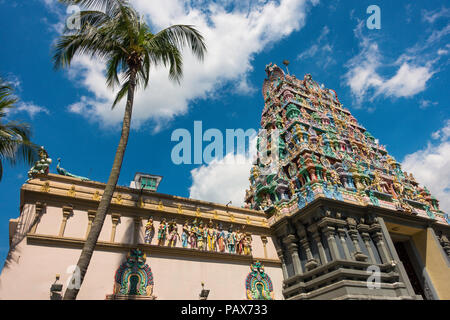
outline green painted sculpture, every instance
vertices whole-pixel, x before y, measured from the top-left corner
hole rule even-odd
[[[58,174],[71,177],[80,179],[84,181],[90,181],[90,179],[85,177],[80,176],[72,174],[63,168],[60,167],[61,158],[58,158],[57,170]]]

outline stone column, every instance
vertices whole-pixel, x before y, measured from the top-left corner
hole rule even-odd
[[[120,218],[120,214],[116,213],[112,214],[111,213],[112,223],[112,228],[110,242],[114,242],[115,238],[116,229],[117,225],[119,222]]]
[[[87,215],[88,213],[88,225],[85,237],[86,240],[91,229],[93,222],[94,219],[96,214],[96,210],[88,210]]]
[[[391,258],[387,249],[384,242],[383,235],[382,233],[380,224],[376,223],[371,224],[369,230],[370,233],[378,249],[382,263],[390,263],[392,259]]]
[[[358,235],[359,233],[356,226],[357,226],[356,220],[352,218],[347,218],[347,222],[349,227],[348,233],[352,241],[355,248],[355,252],[353,254],[355,260],[360,261],[367,261],[368,257],[362,253],[360,245],[359,246]]]
[[[279,258],[281,262],[282,266],[282,271],[284,281],[285,280],[289,278],[284,257],[283,252],[284,251],[280,248],[277,248],[276,251]]]
[[[368,262],[375,264],[376,262],[375,256],[371,246],[370,243],[371,239],[369,233],[368,234],[369,226],[365,224],[359,224],[357,227],[357,228],[360,233],[366,247],[369,254],[369,257]]]
[[[30,231],[31,234],[35,234],[37,229],[37,227],[40,222],[41,218],[45,211],[46,205],[47,204],[38,201],[38,202],[35,203],[35,214],[34,223]]]
[[[141,228],[142,222],[142,217],[135,217],[134,220],[134,237],[133,242],[134,244],[138,244],[139,242],[139,236]]]
[[[293,263],[294,271],[295,275],[300,274],[304,273],[303,272],[298,252],[298,247],[296,243],[294,243],[298,240],[296,238],[293,234],[288,234],[283,240],[283,241],[286,245],[290,255]]]
[[[328,246],[330,250],[331,259],[334,260],[340,259],[340,255],[337,246],[334,235],[335,235],[335,227],[331,225],[329,225],[327,219],[329,218],[324,218],[319,222],[318,226],[327,239]]]
[[[63,219],[60,228],[58,236],[61,237],[63,237],[68,218],[73,214],[73,208],[69,206],[63,206]]]
[[[312,233],[313,240],[316,242],[318,249],[321,262],[322,266],[323,265],[329,262],[328,261],[325,251],[321,241],[321,238],[317,225],[315,224],[311,226],[307,229]]]
[[[443,234],[438,238],[440,243],[445,253],[450,257],[450,242],[448,238],[445,234]]]
[[[307,271],[311,270],[317,267],[318,266],[318,262],[316,260],[313,256],[310,248],[309,243],[307,236],[306,230],[302,224],[298,222],[296,224],[297,230],[297,234],[300,240],[300,243],[302,247],[305,251],[306,253],[307,261],[305,265]]]
[[[351,260],[351,256],[345,239],[346,234],[345,232],[345,228],[341,227],[338,227],[337,229],[339,237],[340,238],[343,249],[344,250],[345,260]]]

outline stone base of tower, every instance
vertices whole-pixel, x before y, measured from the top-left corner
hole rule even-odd
[[[332,199],[318,198],[303,208],[291,214],[277,216],[271,226],[279,257],[282,262],[283,279],[283,297],[288,300],[317,299],[334,299],[338,300],[353,299],[383,299],[404,300],[445,299],[448,290],[440,287],[440,283],[430,280],[436,276],[448,277],[445,262],[447,256],[440,246],[439,241],[431,237],[417,237],[422,233],[434,234],[434,229],[441,227],[421,217],[413,216],[373,206],[360,206]],[[421,247],[431,248],[436,247],[434,257],[435,261],[444,261],[438,265],[431,266],[417,254]],[[403,244],[408,247],[409,257],[405,257],[406,253],[402,248]],[[434,266],[437,271],[432,274]],[[403,235],[395,233],[400,231]]]
[[[285,288],[283,294],[287,300],[328,300],[332,299],[341,300],[370,300],[377,299],[422,300],[422,297],[415,295],[411,295],[408,291],[404,283],[399,281],[399,273],[394,271],[395,268],[391,265],[380,265],[380,283],[373,282],[370,278],[373,274],[365,270],[370,270],[371,264],[346,261],[334,261],[323,266],[315,269],[300,276],[288,278],[285,282]]]

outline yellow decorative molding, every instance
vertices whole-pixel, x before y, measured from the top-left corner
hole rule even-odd
[[[101,197],[100,198],[100,193],[97,189],[93,195],[92,199],[95,201],[100,201]]]
[[[160,210],[164,210],[164,206],[162,201],[159,201],[157,209]]]
[[[182,214],[183,212],[181,204],[178,204],[177,211],[179,214]]]
[[[42,185],[41,190],[43,192],[49,193],[50,191],[50,186],[49,182],[46,182]]]
[[[235,222],[235,218],[233,214],[231,212],[229,215],[229,218],[231,222]]]
[[[142,197],[139,197],[138,204],[139,207],[142,208],[145,206],[145,203]]]
[[[117,194],[114,200],[115,200],[115,203],[120,205],[121,203],[122,205],[123,198],[122,200],[122,196],[121,194]]]
[[[248,216],[246,218],[246,223],[247,225],[251,224],[251,222]]]
[[[75,187],[76,186],[72,185],[71,186],[69,189],[67,193],[70,197],[74,197],[76,196]]]
[[[213,217],[214,219],[218,219],[218,215],[217,210],[214,210],[213,213]]]
[[[196,215],[197,217],[201,217],[202,215],[200,211],[200,208],[197,207],[196,211]]]

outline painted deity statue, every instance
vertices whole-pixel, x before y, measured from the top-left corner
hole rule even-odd
[[[232,226],[230,226],[228,231],[226,240],[228,247],[228,252],[231,253],[235,253],[236,239],[236,233],[233,231]]]
[[[225,252],[226,241],[225,236],[226,238],[225,232],[223,229],[222,223],[221,225],[220,223],[217,227],[218,232],[217,230],[216,236],[218,248],[220,252]]]
[[[243,254],[246,255],[251,255],[252,251],[252,249],[251,245],[252,239],[251,235],[247,233],[248,234],[245,234],[243,241]]]
[[[216,241],[216,231],[214,228],[212,220],[210,220],[208,225],[207,232],[207,242],[208,250],[211,251],[215,251],[217,250]]]
[[[190,229],[189,236],[189,243],[192,249],[196,249],[197,247],[197,233],[198,231],[197,220],[195,220],[193,221],[193,225]]]
[[[197,231],[197,246],[199,250],[205,250],[204,233],[204,231],[203,222],[200,222]]]
[[[152,217],[148,219],[148,221],[145,226],[145,243],[150,244],[152,241],[155,231],[153,223],[153,219]]]
[[[183,224],[181,239],[183,249],[184,247],[185,249],[188,245],[189,239],[190,228],[187,220],[184,225]]]
[[[167,232],[167,225],[165,217],[161,222],[158,229],[158,245],[159,245],[163,246],[165,243]]]
[[[179,239],[178,228],[176,223],[173,219],[169,224],[168,230],[169,234],[168,238],[169,242],[168,246],[169,245],[171,247],[175,247],[176,245],[177,239]]]
[[[32,168],[28,171],[28,175],[29,179],[34,179],[37,175],[42,174],[48,175],[49,171],[49,167],[52,161],[53,160],[48,157],[48,154],[44,148],[45,147],[41,146],[38,152],[39,158],[41,158],[37,161],[36,161]]]
[[[235,250],[237,254],[242,254],[243,250],[243,241],[244,235],[241,228],[236,231],[236,248]]]

